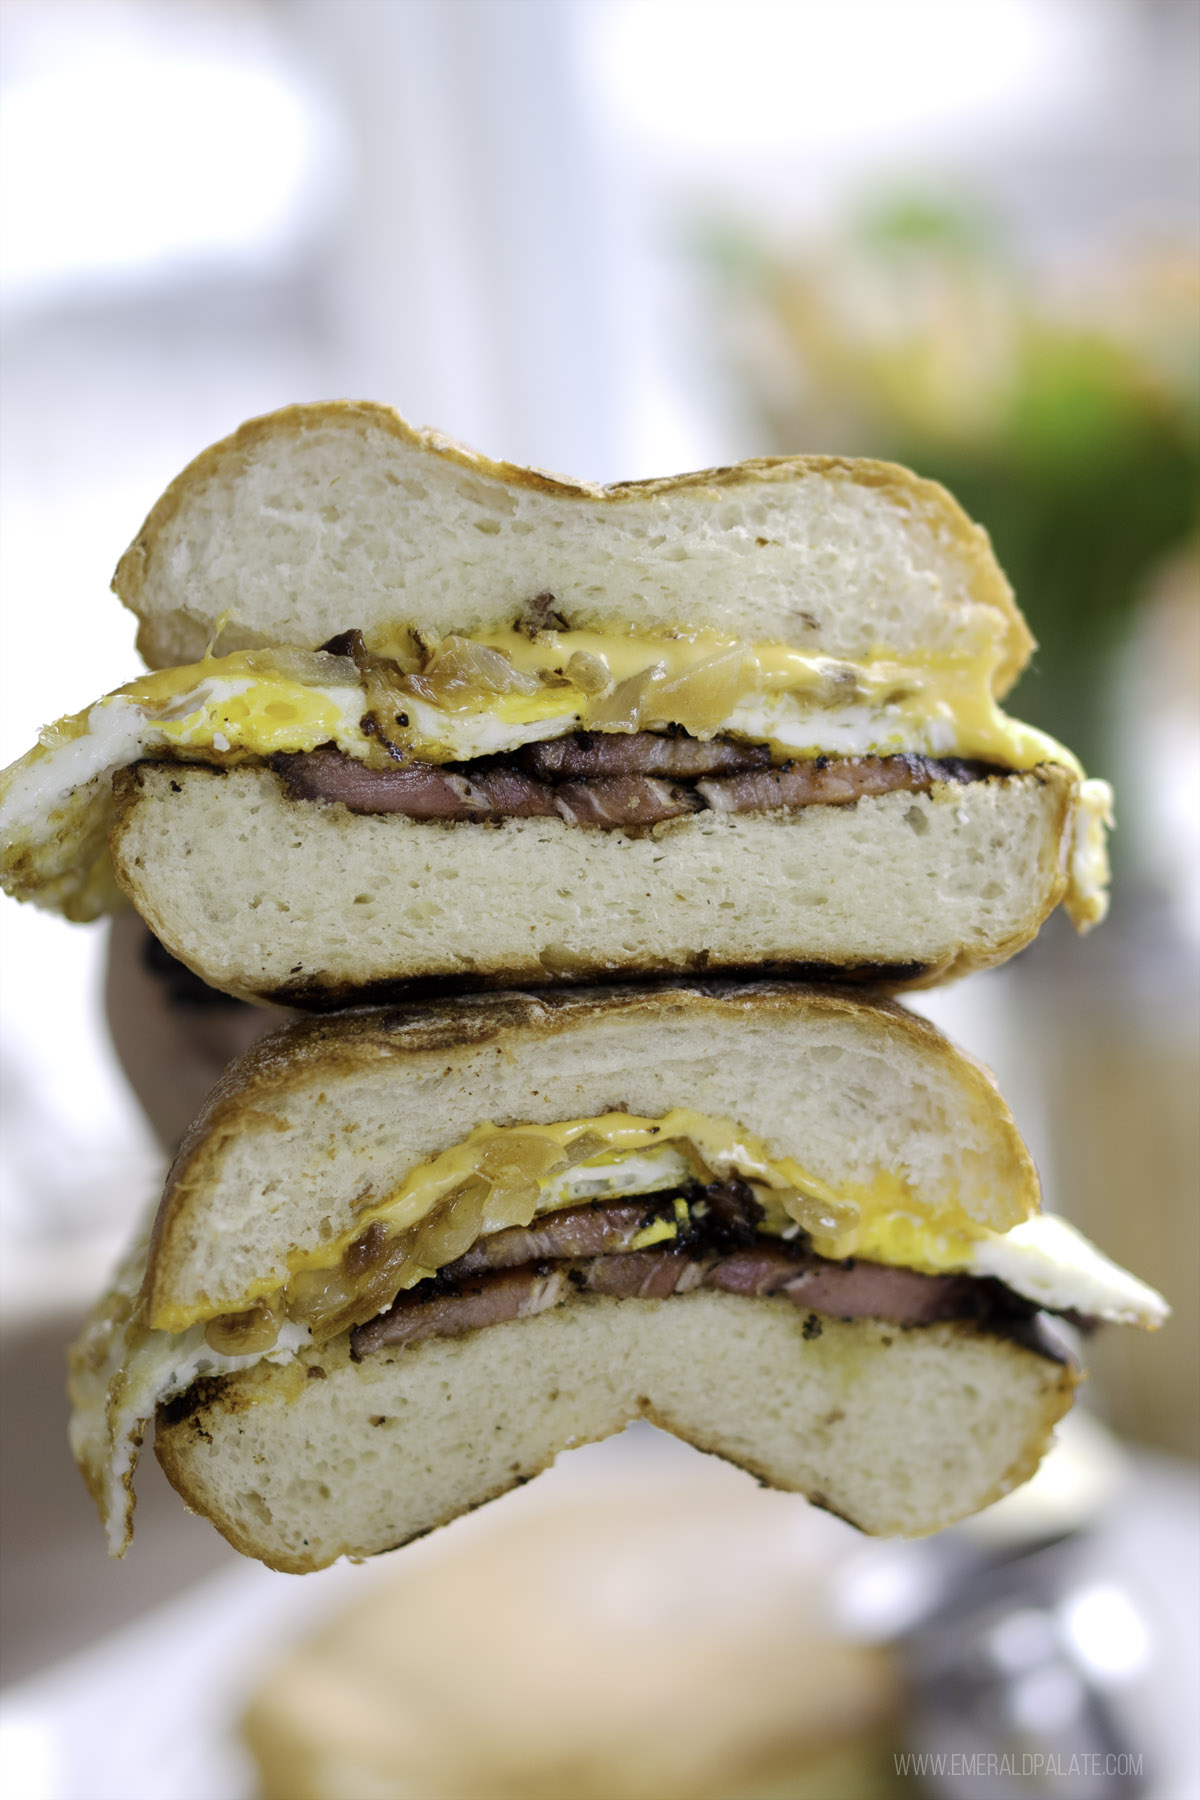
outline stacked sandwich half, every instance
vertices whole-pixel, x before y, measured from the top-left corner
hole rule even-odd
[[[1077,1369],[1052,1316],[1159,1324],[1162,1300],[1041,1209],[1036,1173],[989,1075],[883,993],[1004,961],[1062,901],[1081,930],[1104,915],[1108,794],[1063,747],[1000,710],[1032,644],[986,539],[942,490],[887,465],[799,457],[602,490],[490,463],[370,405],[321,405],[256,420],[191,464],[160,500],[116,572],[150,672],[48,731],[0,786],[5,887],[79,919],[130,900],[172,955],[226,994],[320,1013],[274,1032],[227,1070],[178,1152],[155,1220],[91,1320],[73,1358],[74,1449],[119,1553],[130,1539],[136,1454],[148,1425],[169,1478],[241,1550],[297,1572],[401,1543],[537,1472],[564,1447],[605,1436],[641,1415],[879,1533],[923,1534],[977,1509],[1031,1474],[1071,1396]]]

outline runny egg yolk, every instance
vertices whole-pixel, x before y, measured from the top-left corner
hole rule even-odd
[[[127,685],[118,693],[145,708],[156,739],[169,748],[217,751],[218,755],[269,755],[285,751],[307,751],[330,741],[361,754],[367,741],[359,722],[365,706],[360,685],[352,682],[333,685],[308,684],[265,669],[261,654],[243,652],[152,675]]]

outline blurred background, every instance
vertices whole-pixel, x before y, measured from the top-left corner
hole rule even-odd
[[[1200,1599],[1195,1525],[1200,1341],[1200,22],[1198,0],[5,0],[0,9],[0,599],[0,764],[22,754],[41,725],[135,674],[132,621],[106,591],[111,569],[165,483],[201,448],[251,415],[300,398],[371,396],[497,456],[601,480],[657,475],[770,452],[834,451],[892,457],[945,481],[988,528],[1041,646],[1011,709],[1058,734],[1119,788],[1113,917],[1082,949],[1056,919],[1020,963],[920,1003],[994,1069],[1041,1166],[1047,1201],[1170,1297],[1176,1318],[1156,1339],[1111,1330],[1089,1345],[1091,1434],[1074,1452],[1075,1513],[1016,1531],[1087,1542],[1110,1606],[1078,1613],[1078,1572],[1030,1580],[1036,1557],[962,1548],[998,1644],[987,1681],[931,1723],[929,1673],[949,1640],[925,1630],[940,1601],[884,1605],[926,1566],[888,1552],[859,1583],[858,1636],[892,1646],[906,1695],[863,1713],[882,1744],[1044,1743],[1048,1720],[1079,1745],[1100,1689],[1103,1743],[1145,1753],[1145,1770],[1037,1791],[1091,1795],[1200,1792],[1193,1714],[1145,1696],[1198,1673],[1179,1598]],[[2,902],[0,1214],[5,1339],[3,1741],[21,1800],[242,1800],[255,1778],[229,1739],[230,1687],[200,1709],[183,1759],[79,1765],[71,1732],[94,1745],[169,1643],[221,1644],[221,1619],[284,1637],[282,1592],[355,1593],[385,1568],[301,1584],[242,1568],[206,1526],[182,1516],[149,1467],[132,1562],[111,1569],[65,1448],[61,1351],[162,1170],[163,1154],[118,1070],[103,1019],[105,927],[78,928]],[[659,1493],[664,1451],[639,1433],[609,1457],[620,1478]],[[884,1774],[827,1764],[814,1795],[892,1793]],[[906,1792],[1025,1794],[1027,1785],[956,1787],[948,1775]],[[823,1520],[831,1569],[860,1555],[851,1535]],[[1008,1673],[1042,1669],[1042,1701],[1012,1699]],[[1060,1620],[1042,1663],[1033,1616]]]

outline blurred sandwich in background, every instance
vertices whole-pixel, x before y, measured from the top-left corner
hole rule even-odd
[[[696,1460],[686,1475],[634,1465],[635,1472],[516,1496],[411,1559],[271,1673],[252,1702],[244,1724],[266,1800],[626,1800],[842,1800],[900,1793],[892,1768],[897,1682],[886,1651],[841,1639],[830,1619],[828,1580],[842,1531],[837,1524],[781,1496],[765,1494],[711,1459]]]

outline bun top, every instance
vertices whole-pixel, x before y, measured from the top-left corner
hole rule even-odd
[[[996,696],[1004,695],[1029,658],[1032,640],[985,534],[941,487],[885,462],[817,456],[766,458],[660,480],[597,486],[490,460],[435,432],[411,428],[393,409],[367,401],[300,404],[249,422],[199,456],[169,485],[117,567],[112,588],[139,619],[138,650],[154,669],[199,659],[219,628],[223,652],[275,642],[314,647],[353,627],[378,649],[407,625],[435,634],[495,632],[550,608],[575,629],[646,633],[706,629],[754,642],[781,642],[852,661],[873,654],[991,655]]]

